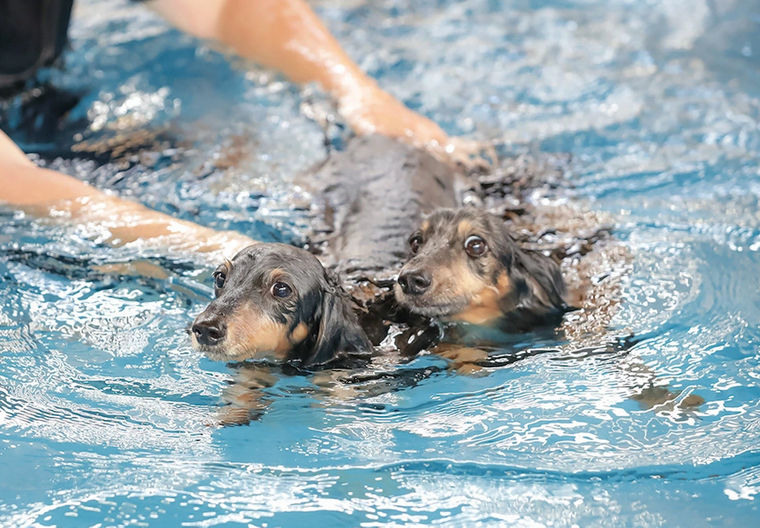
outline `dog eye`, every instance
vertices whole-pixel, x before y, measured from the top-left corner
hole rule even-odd
[[[216,271],[213,275],[215,287],[218,289],[222,289],[224,287],[226,279],[226,275],[224,272],[220,271]]]
[[[464,246],[465,250],[469,256],[474,257],[478,257],[484,254],[487,249],[487,245],[484,239],[479,236],[475,235],[470,235],[465,241]]]
[[[276,282],[272,287],[271,291],[273,296],[281,298],[285,298],[291,295],[292,291],[291,287],[285,283],[281,282]]]
[[[410,237],[408,242],[412,253],[417,253],[422,245],[423,243],[423,238],[419,233],[415,233]]]

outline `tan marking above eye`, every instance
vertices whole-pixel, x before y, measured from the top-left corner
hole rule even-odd
[[[279,268],[274,268],[269,272],[268,277],[270,282],[273,282],[281,279],[286,276],[286,272],[283,269]]]
[[[423,221],[420,227],[420,231],[424,232],[430,229],[430,223],[428,220],[424,220],[426,221]]]
[[[470,235],[474,228],[470,221],[465,219],[460,221],[457,227],[457,232],[458,236],[464,239],[465,238]]]

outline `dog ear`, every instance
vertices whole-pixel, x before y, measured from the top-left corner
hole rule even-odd
[[[499,219],[493,218],[492,231],[497,234],[495,248],[497,256],[507,271],[513,287],[509,295],[502,300],[502,310],[507,315],[514,312],[514,319],[528,326],[560,318],[564,313],[573,309],[566,303],[566,287],[558,264],[552,259],[536,251],[522,249],[511,236],[508,230]]]
[[[518,249],[515,253],[515,260],[513,266],[514,273],[525,281],[527,288],[526,294],[521,300],[520,304],[536,315],[543,316],[561,315],[570,310],[566,300],[566,287],[558,264],[552,259],[536,251]]]
[[[360,326],[347,297],[339,285],[336,277],[326,271],[326,283],[323,289],[317,335],[313,350],[305,362],[306,365],[316,365],[326,363],[338,357],[345,352],[363,352],[370,351],[372,346],[367,336]]]

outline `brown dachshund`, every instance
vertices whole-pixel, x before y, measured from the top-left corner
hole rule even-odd
[[[565,301],[566,289],[557,262],[537,252],[521,249],[511,237],[502,220],[492,214],[473,208],[441,209],[431,214],[409,238],[411,257],[401,270],[395,286],[395,294],[399,303],[414,313],[445,320],[494,325],[509,331],[524,331],[541,325],[558,323],[564,313],[572,309]]]
[[[191,336],[193,346],[212,359],[230,361],[263,358],[294,363],[306,367],[328,363],[351,352],[366,353],[373,349],[352,310],[347,297],[332,275],[326,271],[316,257],[304,250],[283,244],[260,243],[243,249],[231,260],[220,265],[214,273],[215,298],[193,322]]]

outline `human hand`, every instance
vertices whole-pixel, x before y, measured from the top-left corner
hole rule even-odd
[[[383,90],[368,77],[359,88],[355,88],[338,99],[340,113],[357,133],[363,135],[380,134],[401,140],[420,148],[425,149],[442,161],[452,162],[469,170],[484,170],[491,166],[482,153],[488,148],[478,142],[455,137],[450,137],[433,121],[411,110],[391,95]]]

